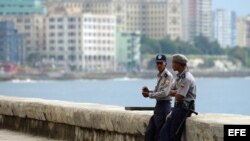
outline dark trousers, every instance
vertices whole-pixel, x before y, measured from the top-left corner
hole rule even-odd
[[[161,129],[164,124],[166,120],[166,117],[169,113],[171,109],[171,103],[170,101],[166,101],[162,100],[163,101],[157,101],[154,111],[154,115],[151,118],[148,125],[147,129],[146,129],[144,141],[157,141],[159,137]]]
[[[164,125],[163,125],[162,129],[160,133],[160,140],[158,141],[181,141],[182,133],[185,125],[185,121],[182,125],[177,135],[176,132],[178,129],[180,125],[183,120],[186,120],[187,112],[189,112],[185,109],[181,108],[173,108],[171,112],[171,114],[167,119]],[[190,116],[189,114],[188,116]]]

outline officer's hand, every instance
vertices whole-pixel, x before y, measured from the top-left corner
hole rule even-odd
[[[142,89],[142,92],[149,92],[149,90],[145,85]]]
[[[169,95],[173,97],[175,97],[176,93],[177,95],[177,90],[170,90]]]
[[[145,85],[142,89],[142,95],[145,97],[149,97],[149,90]]]
[[[148,97],[149,97],[149,92],[142,92],[142,94],[145,98]]]

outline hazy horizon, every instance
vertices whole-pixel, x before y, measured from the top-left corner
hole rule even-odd
[[[245,16],[250,15],[250,10],[249,5],[250,7],[250,0],[213,0],[212,3],[213,10],[220,9],[224,9],[230,11],[235,11],[237,14],[237,16]]]

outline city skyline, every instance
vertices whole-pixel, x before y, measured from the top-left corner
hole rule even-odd
[[[224,9],[230,11],[235,11],[238,17],[239,16],[245,16],[250,15],[250,7],[249,9],[250,1],[248,0],[229,0],[231,1],[225,0],[213,0],[212,5],[213,10],[220,9]]]
[[[153,0],[143,1],[139,0],[127,1],[108,1],[104,3],[102,1],[62,0],[60,5],[54,1],[46,5],[36,4],[36,0],[27,4],[25,0],[11,3],[2,2],[0,7],[4,7],[0,13],[0,21],[13,23],[16,30],[23,35],[23,46],[21,50],[22,58],[18,61],[33,67],[42,67],[46,69],[63,69],[67,71],[82,71],[89,72],[93,70],[102,72],[109,71],[123,71],[140,70],[134,67],[136,67],[140,59],[141,51],[145,54],[149,53],[166,52],[183,52],[187,54],[219,54],[224,53],[219,47],[223,48],[244,47],[250,47],[249,31],[250,25],[250,16],[239,16],[240,20],[238,20],[236,15],[238,8],[231,10],[230,5],[225,4],[220,6],[212,3],[217,0],[187,0],[157,1]],[[137,44],[134,34],[138,32],[146,38]],[[7,50],[11,48],[2,43],[0,48]],[[8,61],[11,56],[2,56],[2,60]],[[34,9],[32,12],[26,9],[20,10],[24,6]],[[218,44],[211,45],[209,42],[218,40]],[[188,51],[183,46],[190,46],[192,51]],[[211,46],[216,47],[216,51],[210,50]],[[194,41],[200,42],[196,44],[187,44]],[[139,50],[144,42],[144,50]],[[156,43],[160,40],[165,41],[162,43]],[[178,45],[176,44],[186,42],[185,44]],[[124,42],[122,47],[119,42]],[[10,31],[6,27],[4,31]],[[88,17],[83,18],[87,13]],[[13,43],[17,39],[12,39]],[[151,39],[155,43],[151,44]],[[168,44],[172,45],[170,49]],[[40,12],[42,8],[44,12]],[[131,61],[131,57],[135,58]]]

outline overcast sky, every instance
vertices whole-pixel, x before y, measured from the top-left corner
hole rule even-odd
[[[225,9],[227,10],[234,11],[236,12],[238,16],[243,16],[250,15],[250,0],[212,0],[213,10],[218,9]]]

